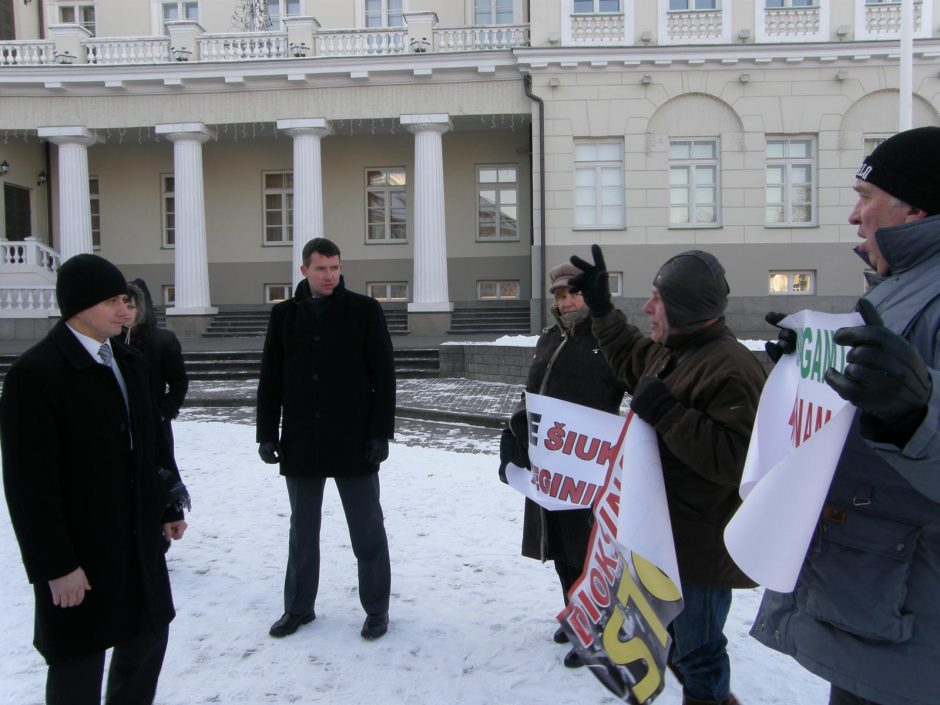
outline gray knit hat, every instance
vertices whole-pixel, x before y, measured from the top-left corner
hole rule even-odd
[[[565,262],[552,268],[549,272],[549,278],[551,285],[548,291],[553,294],[558,289],[564,287],[569,287],[570,279],[578,275],[582,274],[582,271],[569,262]]]

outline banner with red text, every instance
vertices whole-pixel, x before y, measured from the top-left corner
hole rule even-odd
[[[756,582],[775,591],[790,592],[794,587],[855,413],[855,408],[836,394],[823,380],[829,366],[843,372],[849,348],[834,343],[833,336],[838,328],[863,324],[860,314],[830,314],[804,310],[784,318],[779,325],[797,331],[797,348],[795,354],[785,356],[776,364],[763,390],[745,464],[740,491],[744,502],[727,526],[724,535],[727,549],[739,567]]]
[[[591,508],[605,481],[611,461],[617,456],[617,447],[624,421],[623,417],[553,398],[526,392],[526,404],[528,427],[528,448],[531,470],[508,464],[506,468],[507,482],[515,489],[549,511]]]
[[[595,522],[582,575],[569,592],[569,603],[558,619],[583,662],[608,689],[623,701],[637,705],[649,704],[662,692],[670,638],[666,627],[682,610],[681,590],[656,436],[652,428],[630,412],[622,422],[616,458],[610,458],[605,481],[594,506]]]

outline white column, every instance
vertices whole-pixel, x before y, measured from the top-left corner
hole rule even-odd
[[[414,216],[414,270],[412,300],[408,307],[409,312],[451,312],[454,306],[449,300],[446,242],[442,143],[442,134],[453,128],[448,114],[429,114],[425,115],[401,115],[400,120],[402,125],[415,135]]]
[[[176,123],[156,125],[156,133],[173,142],[174,148],[175,249],[175,306],[166,310],[167,315],[205,315],[217,313],[218,309],[210,305],[210,300],[207,253],[202,151],[202,143],[216,137],[215,132],[202,123]]]
[[[88,157],[87,150],[89,146],[104,141],[97,133],[80,126],[63,127],[39,127],[38,136],[58,145],[59,235],[58,249],[62,262],[77,254],[93,252],[90,204]]]
[[[333,133],[328,120],[321,118],[307,119],[286,119],[277,121],[277,127],[293,138],[293,244],[292,281],[295,286],[301,279],[302,251],[305,244],[311,239],[324,236],[324,220],[321,145],[321,138]]]

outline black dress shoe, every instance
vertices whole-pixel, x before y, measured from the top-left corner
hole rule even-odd
[[[272,637],[279,638],[293,634],[300,626],[312,622],[315,618],[315,612],[304,615],[297,615],[286,611],[270,628],[269,633]]]
[[[578,654],[575,649],[571,649],[564,658],[563,662],[565,667],[574,669],[584,666],[584,663]]]
[[[361,636],[366,639],[372,640],[380,638],[387,632],[388,626],[388,612],[374,613],[368,614],[363,624],[361,632]]]
[[[558,644],[565,644],[570,642],[569,638],[567,634],[561,626],[553,633],[553,641]]]

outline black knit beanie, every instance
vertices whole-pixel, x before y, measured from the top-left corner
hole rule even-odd
[[[876,147],[874,151],[864,159],[855,177],[874,185],[900,200],[931,215],[940,214],[940,177],[937,173],[937,165],[940,160],[940,127],[922,127],[904,131],[889,138]]]
[[[659,270],[653,282],[664,303],[668,323],[682,331],[694,329],[696,325],[710,319],[723,317],[727,304],[727,297],[730,290],[725,277],[725,270],[715,256],[705,251],[692,250],[681,253],[668,260]]]
[[[92,254],[79,254],[70,258],[59,267],[56,284],[56,295],[62,319],[67,320],[76,314],[112,297],[127,294],[128,290],[125,278],[114,264],[99,256]]]

